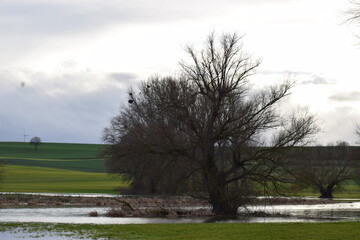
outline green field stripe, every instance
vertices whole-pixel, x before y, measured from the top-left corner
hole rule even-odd
[[[31,158],[48,158],[52,159],[69,158],[97,158],[101,153],[106,145],[98,144],[76,144],[54,143],[44,143],[39,146],[38,150],[35,150],[33,146],[29,145],[28,143],[14,142],[0,142],[0,156],[4,157]]]
[[[1,158],[0,163],[5,164],[29,166],[44,167],[54,168],[61,169],[74,170],[86,172],[95,172],[104,173],[106,172],[105,163],[104,159],[97,159],[75,160],[71,160],[61,161],[45,159],[38,159],[34,160],[30,158]]]
[[[4,174],[2,182],[0,185],[0,191],[5,192],[52,192],[75,193],[118,193],[114,188],[126,188],[128,184],[121,181],[119,177],[111,176],[105,173],[90,173],[71,170],[58,169],[42,167],[35,167],[11,165],[4,165]]]
[[[44,161],[64,162],[71,161],[79,161],[96,160],[104,160],[100,158],[62,158],[58,159],[52,158],[32,158],[20,157],[22,158],[14,157],[0,157],[0,162],[3,158],[3,160],[13,160],[11,159],[17,160],[22,159],[26,160],[30,160],[37,161],[37,160]]]

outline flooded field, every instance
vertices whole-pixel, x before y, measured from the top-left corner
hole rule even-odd
[[[0,238],[6,240],[21,240],[19,239],[25,240],[23,239],[30,240],[77,240],[81,238],[78,238],[63,236],[54,235],[49,233],[40,233],[42,234],[36,233],[29,233],[18,231],[16,232],[0,232]]]
[[[251,223],[272,223],[315,222],[339,222],[360,221],[360,202],[350,199],[342,199],[341,202],[335,201],[330,201],[326,203],[316,199],[311,199],[307,204],[266,204],[253,205],[239,209],[239,216],[235,218],[223,218],[208,216],[194,217],[196,216],[178,217],[109,217],[105,214],[113,207],[108,206],[90,207],[88,206],[76,207],[70,205],[56,206],[52,207],[40,205],[35,207],[28,204],[12,207],[0,208],[0,223],[47,223],[54,224],[58,223],[73,224],[96,224],[94,225],[109,224],[113,225],[120,224],[160,224],[183,223],[238,223],[242,222]],[[80,239],[62,232],[41,231],[29,232],[25,229],[13,230],[5,229],[0,234],[0,239],[15,240],[15,239],[44,240],[75,240]],[[82,194],[43,194],[46,196],[67,196],[85,198],[112,198],[114,195]],[[209,210],[209,207],[203,206],[187,206],[179,205],[175,207],[166,207],[167,210],[172,211],[182,210],[189,211],[203,209]],[[97,212],[97,217],[90,217],[90,212]],[[156,210],[156,208],[147,206],[142,208]]]
[[[66,208],[14,208],[0,209],[0,222],[21,222],[56,223],[93,224],[136,224],[159,223],[194,223],[217,222],[318,222],[341,221],[356,221],[360,220],[360,202],[353,202],[351,203],[317,204],[313,205],[285,205],[253,206],[239,209],[240,217],[229,219],[210,217],[188,217],[166,218],[146,218],[132,217],[112,218],[105,215],[109,208],[100,207]],[[90,217],[89,213],[95,211],[98,213],[98,217]]]

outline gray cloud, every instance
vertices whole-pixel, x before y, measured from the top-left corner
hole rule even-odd
[[[349,92],[341,92],[334,94],[329,97],[330,100],[340,102],[349,102],[360,101],[360,92],[358,91],[353,91]]]
[[[252,1],[248,0],[243,1],[229,0],[225,0],[220,2],[215,0],[203,0],[193,1],[189,0],[179,1],[166,1],[162,0],[144,1],[140,0],[124,1],[98,1],[94,0],[90,1],[83,1],[79,0],[75,1],[33,1],[29,0],[7,1],[1,1],[0,14],[0,29],[8,34],[14,33],[21,34],[27,33],[48,34],[63,34],[71,32],[77,33],[84,30],[95,29],[111,24],[162,22],[167,21],[176,21],[184,19],[198,19],[207,16],[212,16],[217,13],[222,9],[230,8],[236,5],[241,5],[245,6],[255,4],[267,3],[263,0]],[[286,2],[281,0],[277,2]]]
[[[14,33],[61,34],[99,28],[109,24],[136,23],[166,21],[170,21],[182,19],[190,17],[197,18],[207,14],[207,11],[199,11],[201,8],[214,11],[217,4],[215,1],[207,3],[203,1],[199,4],[192,2],[191,6],[185,2],[178,2],[175,4],[170,1],[110,1],[93,1],[90,3],[81,1],[25,1],[6,1],[1,3],[0,14],[0,26],[3,32],[9,34]]]
[[[22,141],[24,129],[29,136],[40,136],[44,141],[53,142],[72,142],[99,143],[103,128],[107,126],[111,118],[118,113],[119,106],[125,102],[126,94],[126,88],[116,83],[108,77],[108,72],[104,74],[84,71],[70,72],[66,72],[55,74],[47,74],[39,72],[23,71],[15,72],[2,72],[0,80],[0,141]],[[87,84],[93,84],[101,82],[95,87],[87,88]],[[27,82],[23,87],[21,83],[23,81]],[[79,82],[74,82],[76,78]]]
[[[328,80],[318,75],[314,74],[312,74],[311,77],[311,79],[309,80],[302,81],[301,84],[306,84],[323,85],[327,85],[332,84]]]
[[[337,107],[329,111],[320,113],[317,118],[322,122],[321,126],[322,130],[320,134],[318,134],[318,140],[323,144],[330,142],[335,142],[339,140],[343,140],[348,142],[352,145],[358,145],[359,141],[358,137],[355,133],[355,127],[359,118],[360,120],[360,114],[356,108],[345,106]]]
[[[129,84],[138,78],[138,76],[136,74],[130,73],[116,72],[118,73],[113,73],[109,74],[109,77],[116,80],[117,81],[125,85],[131,85]]]
[[[7,2],[1,4],[0,13],[0,24],[2,31],[8,34],[28,34],[54,34],[77,33],[80,31],[87,31],[91,29],[96,29],[112,22],[120,22],[124,20],[128,21],[137,17],[133,12],[133,10],[128,9],[122,5],[114,8],[99,5],[98,7],[88,8],[84,5],[73,3],[73,4],[49,1],[45,2],[24,2]]]
[[[261,71],[260,74],[269,75],[281,75],[279,74],[284,75],[309,75],[313,74],[309,72],[297,71],[289,71],[291,70],[278,71],[264,70],[266,71]]]
[[[270,71],[268,70],[260,72],[260,74],[269,75],[275,75],[292,76],[296,78],[298,76],[302,79],[298,82],[301,84],[305,84],[306,85],[310,84],[317,85],[328,85],[333,83],[333,81],[329,81],[329,80],[317,74],[311,73],[312,72],[298,71],[292,71],[288,70],[280,71]]]

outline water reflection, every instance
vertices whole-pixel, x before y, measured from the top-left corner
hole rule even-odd
[[[360,202],[354,202],[352,203],[318,204],[312,205],[281,205],[259,206],[252,206],[245,208],[239,209],[240,216],[233,218],[211,218],[209,217],[173,218],[110,218],[104,215],[110,208],[34,208],[0,209],[0,222],[38,222],[49,223],[100,224],[136,224],[159,223],[193,223],[216,222],[316,222],[339,221],[356,221],[360,219]],[[93,211],[97,211],[100,217],[90,217],[89,213]]]

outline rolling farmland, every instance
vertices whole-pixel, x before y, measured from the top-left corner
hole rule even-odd
[[[76,193],[119,193],[113,189],[124,188],[127,184],[121,182],[118,176],[110,176],[106,173],[105,160],[99,156],[104,145],[90,144],[76,144],[44,143],[36,150],[27,143],[7,142],[2,142],[0,145],[0,161],[3,165],[3,178],[0,187],[0,191],[5,192],[53,192]]]

